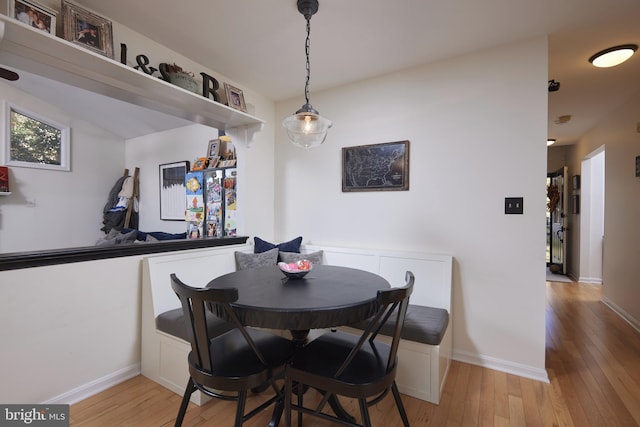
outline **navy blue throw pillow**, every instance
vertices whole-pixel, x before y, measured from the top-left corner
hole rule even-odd
[[[292,252],[299,253],[302,240],[302,235],[292,240],[278,244],[274,244],[261,239],[258,237],[254,237],[254,253],[260,253],[265,252],[272,249],[277,248],[281,251],[286,252]]]

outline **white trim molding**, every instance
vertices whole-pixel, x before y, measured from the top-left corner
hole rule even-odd
[[[537,368],[487,356],[476,354],[454,349],[452,359],[461,362],[475,365],[504,372],[526,378],[548,383],[550,382],[546,370]]]
[[[141,365],[138,363],[122,369],[75,388],[46,401],[41,404],[74,404],[110,388],[116,385],[141,374]]]
[[[640,333],[640,321],[632,316],[623,309],[608,298],[603,296],[601,302],[603,303],[629,324]]]

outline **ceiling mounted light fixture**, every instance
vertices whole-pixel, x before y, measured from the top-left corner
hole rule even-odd
[[[548,138],[547,141],[547,146],[549,146],[553,145],[556,141],[556,139],[550,138]]]
[[[612,67],[621,64],[630,58],[638,48],[638,45],[632,44],[627,44],[609,48],[601,51],[595,54],[589,58],[589,62],[593,64],[594,66],[602,68]]]
[[[309,100],[310,62],[309,58],[310,44],[310,21],[312,16],[318,11],[319,5],[317,0],[297,0],[297,9],[306,18],[306,29],[307,35],[305,44],[306,66],[305,97],[305,104],[291,116],[285,118],[282,123],[286,130],[288,138],[294,145],[305,148],[310,148],[319,146],[325,141],[328,130],[332,125],[331,121],[321,116],[318,111],[314,109]]]

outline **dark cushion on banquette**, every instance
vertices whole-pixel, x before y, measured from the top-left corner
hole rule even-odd
[[[404,324],[401,333],[401,338],[407,340],[432,345],[439,345],[447,329],[449,321],[449,313],[445,309],[414,305],[409,304]],[[395,319],[390,318],[382,328],[380,333],[384,335],[392,336],[395,325]],[[366,326],[366,322],[361,322],[351,326],[355,328],[362,329]]]
[[[190,338],[187,332],[187,329],[183,314],[182,308],[177,308],[160,314],[156,319],[156,325],[157,329],[169,334],[180,338],[190,343]],[[212,314],[208,314],[207,319],[208,327],[212,337],[220,335],[234,328],[232,324],[218,318]]]

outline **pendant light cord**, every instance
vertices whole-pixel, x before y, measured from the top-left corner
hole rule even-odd
[[[305,96],[306,104],[309,104],[309,93],[310,71],[310,23],[311,15],[305,16],[307,24],[306,27],[307,34],[305,46],[306,62],[306,73],[305,92]]]

